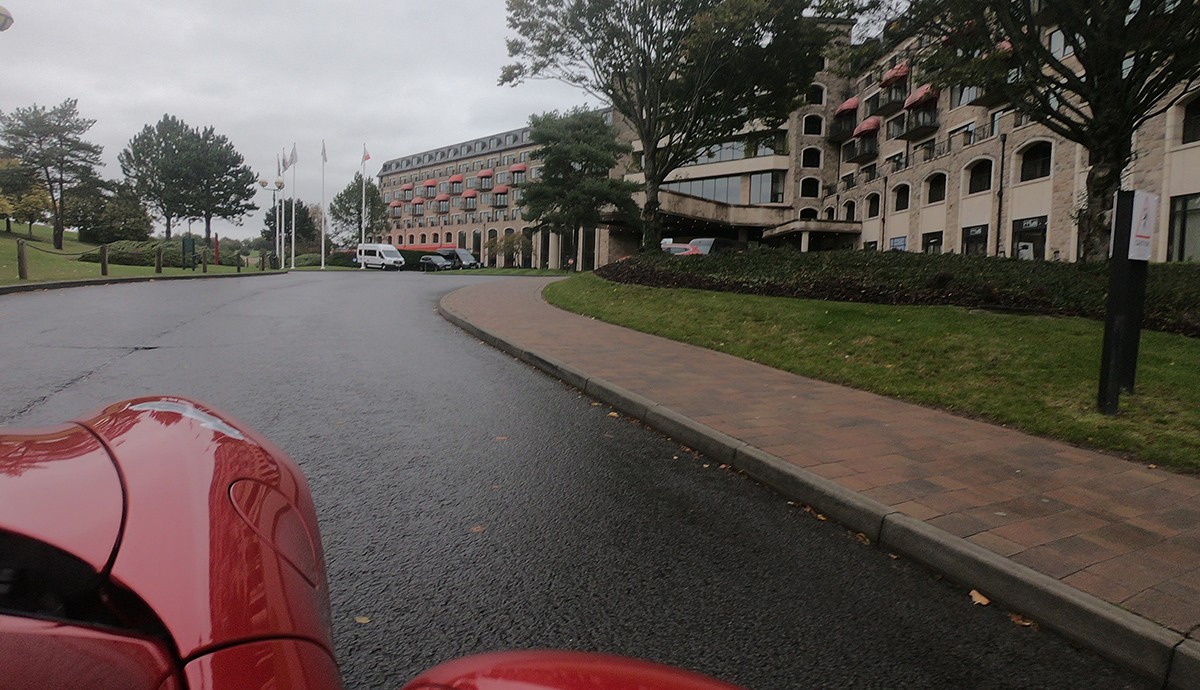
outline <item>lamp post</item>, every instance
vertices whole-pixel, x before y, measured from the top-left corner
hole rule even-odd
[[[280,208],[282,202],[282,198],[277,204],[276,197],[277,193],[282,191],[285,185],[284,181],[281,177],[274,180],[272,191],[272,205],[276,220],[276,228],[275,251],[276,255],[282,257],[282,248],[283,244],[282,235],[282,214]],[[270,183],[266,178],[261,178],[257,181],[263,189],[267,188]]]

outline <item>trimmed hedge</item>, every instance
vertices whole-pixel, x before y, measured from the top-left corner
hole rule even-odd
[[[1031,261],[956,255],[930,255],[908,252],[804,252],[783,248],[757,250],[744,253],[697,256],[672,256],[661,253],[646,253],[597,268],[596,274],[608,280],[658,287],[687,288],[776,296],[901,305],[949,305],[1103,319],[1106,311],[1108,264]],[[1200,264],[1150,264],[1143,324],[1146,328],[1200,337]]]
[[[350,267],[358,267],[354,261],[355,253],[344,251],[332,251],[327,254],[325,262],[325,266]],[[321,265],[321,257],[319,253],[311,253],[307,254],[296,255],[296,266],[312,267]]]
[[[171,240],[141,241],[124,240],[109,243],[108,263],[119,265],[150,266],[155,265],[155,254],[160,245],[163,249],[163,267],[183,268],[182,242],[176,238]],[[214,263],[214,253],[212,247],[205,247],[202,242],[196,242],[197,266],[201,260],[201,254],[207,255],[209,262]],[[79,257],[80,261],[95,263],[100,263],[100,251],[97,249]],[[220,265],[235,266],[236,253],[226,251],[221,254]]]

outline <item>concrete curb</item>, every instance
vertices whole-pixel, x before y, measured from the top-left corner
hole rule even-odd
[[[188,275],[165,275],[126,277],[111,277],[65,281],[51,281],[31,283],[23,283],[0,286],[0,295],[43,290],[127,283],[181,280],[189,280],[235,278],[258,276],[285,275],[289,272],[285,270],[271,272],[249,271],[241,273],[231,273]]]
[[[443,304],[438,308],[443,317],[488,344],[510,354],[717,461],[736,467],[791,500],[808,505],[849,529],[864,534],[878,548],[901,555],[961,585],[977,589],[998,604],[1036,620],[1040,625],[1122,666],[1170,688],[1200,688],[1200,643],[1020,564],[875,501],[613,384],[503,339],[480,328]]]

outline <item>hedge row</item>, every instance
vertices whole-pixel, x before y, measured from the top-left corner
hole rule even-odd
[[[595,273],[611,281],[659,287],[688,288],[801,298],[903,305],[951,305],[1103,319],[1107,303],[1108,264],[1031,261],[956,255],[929,255],[907,252],[801,252],[786,248],[758,250],[739,254],[676,257],[657,253],[643,254],[598,268]],[[1150,264],[1148,272],[1144,327],[1200,337],[1200,264]]]
[[[183,268],[182,242],[177,240],[143,241],[122,240],[108,244],[108,259],[111,264],[122,265],[149,266],[155,265],[155,256],[158,248],[163,247],[163,267]],[[210,263],[214,263],[214,253],[212,248],[204,246],[201,242],[197,242],[196,252],[199,263],[201,253],[206,254]],[[100,263],[100,251],[98,249],[79,257],[79,261]],[[220,265],[235,266],[236,256],[234,252],[222,252]]]

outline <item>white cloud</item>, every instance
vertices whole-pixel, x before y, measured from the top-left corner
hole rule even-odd
[[[320,142],[325,139],[330,159],[325,171],[327,200],[348,183],[358,168],[364,141],[370,152],[369,175],[388,159],[526,125],[529,114],[596,103],[582,92],[553,82],[530,83],[514,88],[496,86],[500,70],[507,61],[504,3],[499,0],[440,0],[436,2],[341,0],[333,2],[262,0],[108,0],[102,3],[58,0],[3,0],[16,22],[0,39],[0,111],[33,105],[53,106],[68,98],[78,98],[81,115],[97,121],[88,138],[104,147],[105,177],[120,177],[117,155],[140,129],[169,113],[195,126],[211,126],[229,138],[257,172],[274,177],[274,155],[296,143],[300,160],[297,172],[298,197],[311,204],[321,201]],[[241,238],[259,234],[263,211],[258,211],[237,228],[223,223],[218,232]],[[259,206],[270,207],[270,194],[259,192]]]

